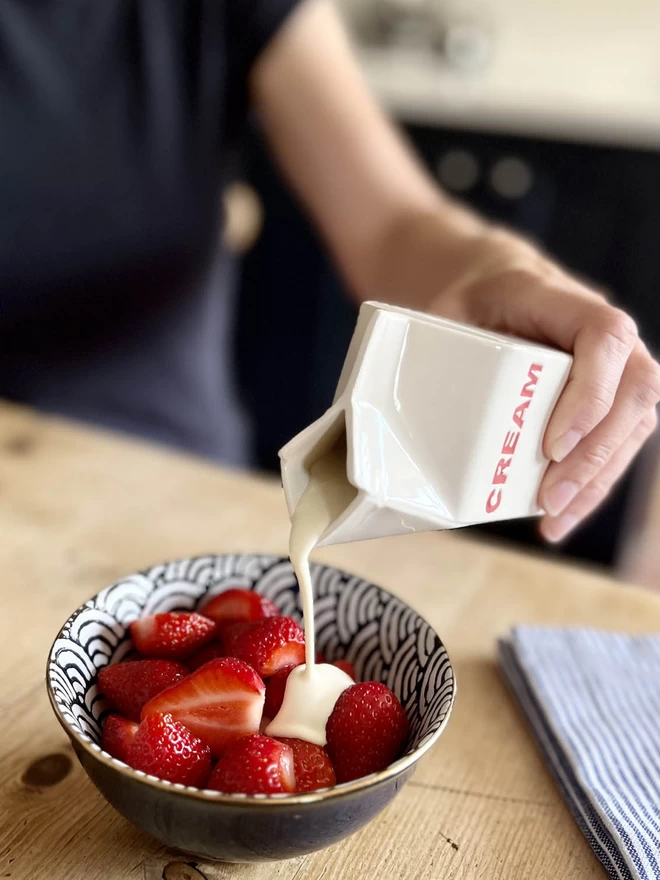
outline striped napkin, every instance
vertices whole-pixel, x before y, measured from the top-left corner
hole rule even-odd
[[[547,763],[582,832],[612,878],[619,880],[660,880],[660,636],[633,636],[587,630],[519,627],[499,643],[500,662],[505,678],[519,701]]]

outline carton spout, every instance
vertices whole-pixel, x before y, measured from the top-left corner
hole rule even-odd
[[[345,412],[342,407],[335,406],[322,417],[294,438],[280,452],[283,486],[290,517],[309,483],[312,467],[323,459],[326,463],[325,471],[332,470],[332,486],[328,488],[328,502],[333,508],[333,520],[338,519],[351,504],[358,494],[357,488],[350,482],[348,474],[348,450]]]

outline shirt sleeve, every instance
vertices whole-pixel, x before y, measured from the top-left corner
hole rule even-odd
[[[230,140],[239,133],[244,123],[248,109],[248,78],[252,66],[279,30],[293,10],[306,0],[225,0],[226,20],[226,41],[228,84],[227,92],[228,114],[228,131]]]
[[[230,50],[240,57],[240,61],[246,74],[262,52],[267,46],[290,14],[304,0],[227,0],[230,20],[229,26]]]

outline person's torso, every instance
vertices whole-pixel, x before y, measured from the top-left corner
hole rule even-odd
[[[222,170],[232,135],[244,112],[241,83],[232,83],[232,56],[227,44],[226,3],[171,0],[60,0],[34,3],[9,0],[0,5],[0,394],[235,461],[240,432],[229,376],[230,275],[226,261],[212,270],[218,251]]]

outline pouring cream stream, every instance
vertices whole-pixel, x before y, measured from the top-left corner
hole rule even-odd
[[[292,670],[289,676],[281,709],[265,730],[268,735],[276,737],[295,737],[320,745],[326,745],[325,726],[339,695],[354,683],[352,679],[341,670],[329,664],[315,663],[315,644],[313,598],[309,561],[309,556],[327,528],[346,508],[356,495],[356,489],[348,481],[346,475],[346,451],[345,438],[341,437],[330,451],[317,460],[310,468],[310,479],[292,515],[289,554],[299,584],[303,611],[306,646],[306,663]]]

